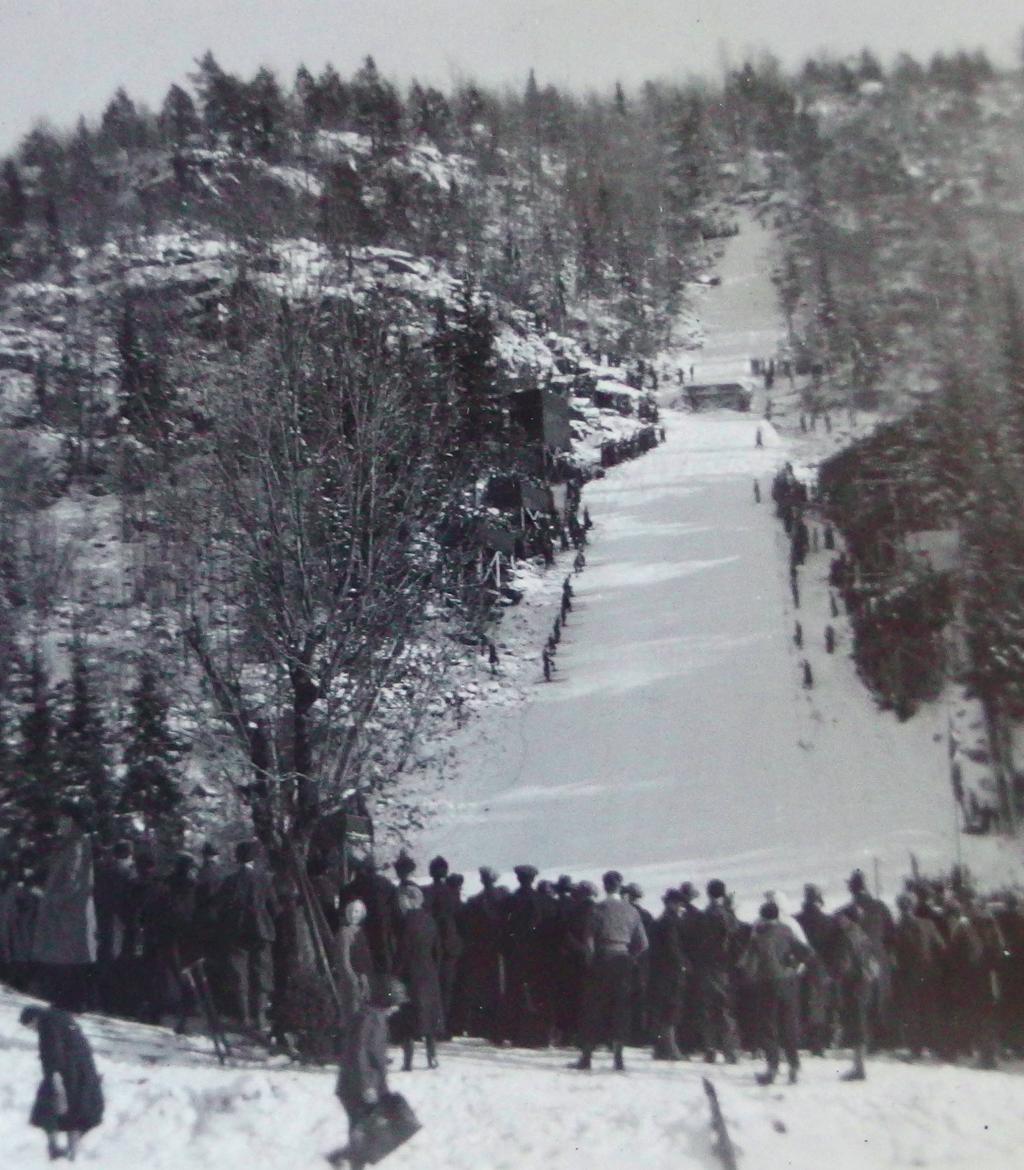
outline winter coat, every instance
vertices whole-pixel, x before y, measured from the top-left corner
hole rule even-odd
[[[43,1010],[38,1022],[39,1052],[44,1075],[30,1117],[31,1124],[43,1129],[85,1132],[99,1125],[103,1117],[104,1105],[101,1082],[96,1070],[89,1044],[73,1017],[69,1014],[56,1008]],[[67,1100],[67,1111],[57,1115],[57,1098],[54,1078],[57,1073],[62,1079]]]
[[[703,971],[724,972],[730,970],[735,958],[737,936],[739,932],[739,923],[734,913],[724,901],[717,900],[711,902],[704,912],[698,952],[698,964]]]
[[[913,982],[926,982],[934,979],[941,965],[945,944],[934,922],[929,919],[909,915],[901,918],[895,926],[894,957],[897,974],[902,983]]]
[[[838,930],[836,943],[835,976],[843,988],[849,990],[867,987],[878,980],[879,967],[874,948],[869,937],[859,924],[841,913],[836,919]]]
[[[739,968],[748,981],[754,984],[793,982],[797,981],[811,950],[798,939],[790,927],[781,921],[761,920],[754,924],[747,946],[739,962]]]
[[[422,887],[424,896],[423,908],[432,915],[438,930],[442,951],[442,957],[446,959],[457,959],[462,952],[462,941],[458,927],[458,917],[461,907],[461,901],[458,891],[442,882],[436,881],[429,885]]]
[[[48,873],[35,923],[32,956],[35,962],[51,965],[82,965],[94,962],[96,958],[96,923],[93,896],[93,862],[91,841],[87,836],[76,830],[58,840],[55,850],[48,861]]]
[[[131,942],[129,935],[131,889],[133,880],[130,867],[116,862],[109,861],[97,866],[94,885],[94,902],[97,925],[97,959],[101,962],[108,962],[122,958],[129,953]]]
[[[444,1026],[439,974],[441,955],[440,941],[436,926],[430,914],[420,907],[403,912],[396,958],[395,974],[404,983],[411,1001],[401,1009],[396,1018],[396,1031],[406,1038],[443,1033]]]
[[[350,1118],[357,1118],[367,1111],[370,1106],[366,1099],[368,1092],[379,1100],[387,1091],[387,1046],[388,1030],[386,1013],[373,1007],[364,1007],[355,1016],[345,1035],[335,1093]]]
[[[664,1026],[673,1026],[679,1023],[684,1009],[686,988],[693,969],[683,949],[683,920],[679,915],[666,910],[652,925],[650,935],[649,1003],[652,1021]]]
[[[275,937],[274,921],[278,912],[277,899],[269,878],[261,871],[250,865],[242,865],[223,880],[217,895],[217,919],[225,945],[232,949],[249,947],[273,942]]]
[[[614,896],[610,896],[595,905],[589,924],[590,931],[589,948],[598,956],[614,953],[627,954],[635,958],[648,950],[648,941],[639,911],[629,902]]]

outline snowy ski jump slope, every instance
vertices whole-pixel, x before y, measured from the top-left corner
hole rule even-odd
[[[936,702],[904,725],[878,708],[855,674],[847,623],[829,614],[827,577],[831,553],[820,547],[801,571],[800,609],[793,607],[788,576],[788,543],[770,503],[770,477],[787,458],[800,462],[785,438],[761,418],[764,398],[759,391],[752,414],[661,412],[668,441],[639,460],[613,468],[583,492],[595,524],[584,574],[573,578],[577,596],[558,652],[556,680],[541,682],[539,657],[524,704],[482,714],[458,734],[436,780],[437,814],[415,844],[422,861],[439,851],[472,882],[478,866],[534,862],[548,878],[564,872],[593,879],[611,865],[644,884],[652,910],[666,886],[720,876],[736,890],[741,910],[754,913],[765,888],[780,889],[798,903],[804,882],[823,884],[829,905],[837,905],[852,867],[879,875],[884,896],[894,898],[913,853],[926,870],[957,861],[956,817],[949,775],[946,704]],[[695,365],[696,378],[749,376],[749,357],[774,354],[777,338],[767,233],[749,218],[740,235],[729,240],[721,263],[722,285],[699,290],[706,343],[700,354],[666,354],[664,364]],[[560,595],[555,590],[546,623],[520,652],[538,655]],[[498,636],[514,637],[520,616],[504,616]],[[836,626],[837,652],[825,654],[824,629]],[[803,689],[803,659],[812,666],[814,688]],[[664,400],[678,393],[674,377],[662,379]],[[804,647],[794,645],[795,622],[802,624]],[[760,481],[763,503],[754,503],[753,479]]]

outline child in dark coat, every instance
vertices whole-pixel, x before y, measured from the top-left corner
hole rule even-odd
[[[369,1146],[379,1142],[382,1134],[365,1132],[372,1116],[381,1104],[392,1099],[387,1082],[387,1065],[388,1019],[408,998],[400,981],[392,980],[386,989],[369,1004],[358,1010],[345,1032],[335,1093],[345,1110],[349,1121],[349,1144],[327,1156],[327,1160],[336,1168],[346,1164],[353,1170],[360,1170],[376,1157],[362,1157],[371,1153]],[[396,1145],[419,1126],[412,1118],[413,1127],[397,1139]]]
[[[30,1123],[46,1132],[50,1159],[66,1156],[74,1161],[81,1136],[102,1122],[104,1104],[101,1084],[88,1042],[71,1014],[55,1008],[30,1005],[21,1012],[20,1023],[38,1032],[43,1076],[30,1117]],[[61,1148],[56,1135],[61,1131],[67,1133],[67,1148]]]

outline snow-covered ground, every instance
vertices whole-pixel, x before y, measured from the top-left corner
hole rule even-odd
[[[609,1057],[598,1054],[591,1075],[566,1071],[569,1052],[497,1049],[466,1040],[440,1046],[441,1069],[427,1073],[420,1058],[412,1074],[393,1073],[390,1086],[409,1098],[424,1128],[385,1163],[396,1170],[713,1170],[718,1166],[701,1077],[712,1076],[742,1170],[819,1170],[824,1156],[831,1170],[908,1170],[913,1167],[1007,1170],[1018,1165],[1024,1136],[1024,1077],[1003,1072],[979,1072],[935,1064],[908,1066],[895,1061],[870,1062],[868,1081],[851,1086],[837,1081],[844,1062],[836,1055],[807,1062],[799,1086],[764,1090],[754,1083],[753,1066],[657,1065],[643,1052],[627,1050],[627,1075],[612,1073]],[[80,1164],[112,1170],[252,1170],[294,1170],[325,1165],[321,1156],[346,1140],[345,1116],[333,1097],[333,1070],[299,1070],[251,1063],[221,1070],[203,1040],[182,1040],[162,1030],[86,1017],[82,1020],[103,1076],[107,1108],[104,1124],[85,1139]],[[0,1165],[16,1170],[47,1166],[44,1136],[26,1124],[39,1074],[34,1035],[16,1024],[20,999],[0,991]]]

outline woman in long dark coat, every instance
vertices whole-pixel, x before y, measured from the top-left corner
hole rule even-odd
[[[74,1160],[81,1135],[102,1123],[104,1105],[102,1089],[89,1044],[71,1015],[61,1010],[31,1005],[22,1010],[20,1022],[38,1032],[40,1058],[44,1074],[30,1117],[30,1123],[46,1131],[50,1159],[66,1155],[70,1160]],[[57,1132],[67,1132],[67,1149],[62,1151],[57,1142]]]
[[[429,1068],[439,1067],[436,1056],[436,1038],[444,1028],[439,972],[441,953],[440,938],[432,916],[422,908],[424,896],[419,888],[409,885],[398,891],[398,907],[401,916],[395,968],[395,973],[407,990],[409,1001],[395,1017],[394,1036],[403,1046],[403,1069],[408,1072],[412,1066],[414,1039],[423,1038]]]

